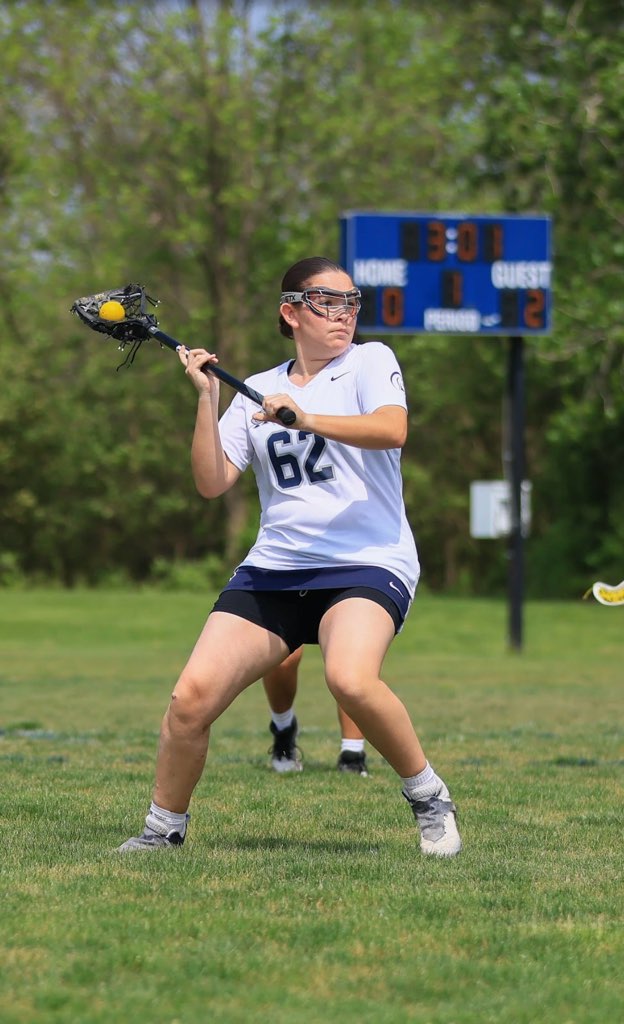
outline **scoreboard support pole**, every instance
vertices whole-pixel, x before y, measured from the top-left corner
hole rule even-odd
[[[509,602],[508,639],[510,649],[520,652],[523,645],[524,550],[524,533],[522,519],[522,484],[524,476],[524,427],[525,405],[524,343],[523,337],[513,336],[509,340],[507,387],[507,449],[505,453],[506,469],[510,484],[511,526],[508,542],[508,598]]]

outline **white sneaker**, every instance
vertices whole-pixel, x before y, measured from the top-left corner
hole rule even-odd
[[[421,838],[420,846],[423,853],[440,857],[452,857],[460,852],[462,845],[457,826],[457,812],[446,786],[441,780],[437,791],[429,797],[414,799],[403,790],[404,796],[410,805],[420,830]]]
[[[150,826],[146,825],[142,834],[136,837],[132,837],[117,848],[117,852],[125,852],[175,848],[183,845],[186,834],[186,826],[191,816],[187,813],[185,826],[183,832],[168,830],[165,824],[155,820],[149,815]]]

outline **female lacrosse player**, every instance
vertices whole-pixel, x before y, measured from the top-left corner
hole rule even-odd
[[[205,765],[210,726],[245,688],[268,672],[304,643],[319,643],[328,689],[370,742],[396,771],[419,827],[421,851],[443,857],[457,855],[461,846],[454,806],[446,786],[427,762],[405,706],[378,676],[392,637],[401,629],[420,575],[416,548],[403,505],[399,455],[407,434],[406,402],[399,366],[390,348],[380,343],[352,344],[361,295],[346,271],[328,259],[313,256],[290,267],[283,280],[279,312],[281,334],[294,340],[295,357],[249,380],[266,397],[261,412],[239,394],[218,420],[218,380],[201,369],[218,360],[202,348],[179,354],[199,397],[191,460],[196,487],[205,498],[216,498],[232,487],[250,464],[256,476],[261,506],[260,528],[255,543],[218,598],[175,687],[162,724],[153,799],[142,834],[121,845],[120,851],[178,846],[184,842],[190,799]],[[285,429],[277,415],[284,406],[294,411],[295,423]]]
[[[271,712],[270,730],[273,737],[271,752],[271,767],[280,773],[301,771],[303,767],[301,753],[297,745],[298,723],[293,707],[298,687],[298,673],[303,651],[302,646],[263,676],[263,684]],[[338,705],[337,709],[341,735],[341,747],[337,765],[339,771],[368,777],[364,737],[358,727]]]

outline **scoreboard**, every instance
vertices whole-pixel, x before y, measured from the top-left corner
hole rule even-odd
[[[551,222],[549,217],[514,215],[487,216],[410,212],[389,213],[348,211],[341,216],[341,262],[362,292],[362,307],[358,319],[358,329],[362,334],[435,333],[446,334],[539,335],[551,332]]]

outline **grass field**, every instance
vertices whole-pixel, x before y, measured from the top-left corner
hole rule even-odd
[[[323,683],[317,648],[306,651],[297,706],[306,769],[300,776],[278,777],[267,768],[268,714],[260,686],[249,689],[215,726],[207,769],[194,797],[189,839],[178,852],[119,857],[110,851],[140,828],[149,799],[159,722],[170,691],[211,602],[196,595],[138,592],[0,591],[0,765],[1,769],[0,1020],[3,1024],[117,1024],[121,1021],[170,1024],[270,1022],[274,1024],[603,1024],[624,1020],[623,745],[624,611],[588,603],[527,605],[525,652],[519,656],[505,652],[505,603],[420,597],[386,661],[385,677],[409,706],[429,757],[448,782],[460,811],[465,849],[454,861],[433,862],[419,855],[415,824],[391,768],[372,750],[370,779],[339,775],[334,768],[338,748],[335,709]]]

